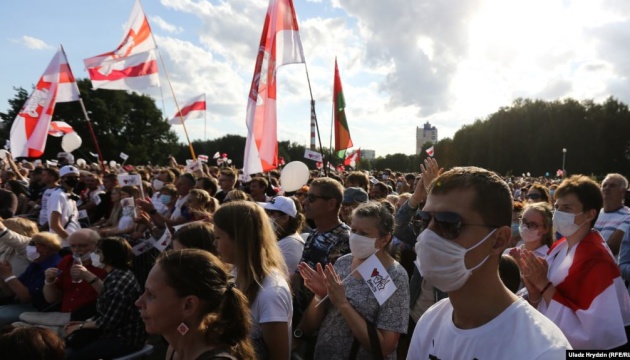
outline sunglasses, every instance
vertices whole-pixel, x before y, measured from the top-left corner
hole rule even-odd
[[[491,228],[497,228],[500,226],[495,226],[483,224],[478,224],[464,223],[460,215],[453,212],[433,212],[417,211],[414,223],[415,223],[417,229],[421,232],[428,228],[433,219],[434,231],[440,236],[449,240],[453,240],[459,237],[464,226],[479,226]]]
[[[530,194],[526,195],[527,200],[528,199],[537,200],[541,198],[541,195],[539,194]]]
[[[310,194],[306,194],[306,196],[307,200],[311,203],[313,203],[318,199],[330,199],[333,197],[327,196],[323,196],[311,194],[309,193]]]

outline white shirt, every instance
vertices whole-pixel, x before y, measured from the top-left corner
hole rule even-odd
[[[38,221],[38,225],[43,225],[47,223],[49,219],[48,214],[47,208],[48,200],[51,195],[55,190],[57,188],[47,188],[44,192],[41,199],[40,210]]]
[[[170,218],[172,220],[174,220],[181,216],[181,207],[186,204],[186,202],[189,196],[189,194],[185,195],[187,196],[182,197],[180,196],[177,200],[175,204],[175,207],[172,214]]]
[[[260,325],[264,323],[275,322],[287,322],[287,335],[289,339],[289,349],[292,336],[291,333],[293,312],[291,291],[287,282],[283,276],[277,272],[264,278],[262,286],[254,302],[250,308],[252,320],[251,338],[254,339],[262,338],[262,330]]]
[[[279,240],[278,244],[280,248],[286,263],[288,269],[288,273],[291,274],[295,273],[303,252],[305,242],[299,234],[296,233]]]
[[[68,198],[68,194],[63,188],[59,187],[49,197],[47,205],[48,219],[50,219],[51,212],[58,212],[60,215],[60,223],[67,233],[70,234],[81,228],[78,221],[78,209],[75,201]],[[68,247],[68,243],[66,239],[62,239],[62,247]]]
[[[565,359],[565,350],[571,349],[571,345],[558,327],[552,322],[522,299],[517,300],[495,318],[482,326],[472,329],[458,329],[452,321],[453,315],[453,308],[449,298],[440,301],[430,308],[420,319],[416,326],[410,345],[407,359],[447,359],[451,360],[462,359],[521,359],[525,360],[542,359]]]

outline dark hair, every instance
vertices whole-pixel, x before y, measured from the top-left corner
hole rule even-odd
[[[201,187],[205,190],[212,196],[216,194],[218,190],[218,186],[215,180],[212,179],[204,176],[205,177],[201,177],[197,178],[197,182],[201,182]]]
[[[435,178],[429,186],[429,194],[445,194],[451,191],[470,188],[474,191],[474,198],[471,205],[473,210],[480,214],[485,224],[493,227],[510,226],[513,209],[513,201],[510,189],[506,182],[501,179],[496,173],[477,167],[456,167]]]
[[[352,183],[359,187],[363,188],[366,192],[370,189],[368,189],[369,180],[367,175],[363,172],[357,171],[353,171],[348,174],[345,179],[345,183],[351,182]]]
[[[197,249],[186,249],[177,251],[172,250],[162,253],[155,264],[163,271],[166,284],[174,290],[180,298],[191,295],[198,297],[202,305],[201,310],[200,328],[204,335],[207,343],[222,346],[228,346],[232,355],[239,359],[255,359],[253,347],[250,339],[251,319],[248,301],[244,294],[231,283],[228,270],[224,263],[211,253]]]
[[[263,177],[255,177],[251,179],[250,183],[256,183],[261,187],[264,189],[266,189],[269,185],[269,181]]]
[[[503,283],[511,292],[515,293],[519,290],[520,282],[521,282],[520,275],[520,271],[515,259],[508,255],[502,255],[499,262],[499,276]]]
[[[552,205],[552,199],[548,188],[545,186],[539,183],[534,183],[529,189],[528,191],[531,191],[533,189],[537,191],[541,194],[541,198],[540,200],[541,202],[545,202],[551,205]]]
[[[205,250],[217,255],[216,249],[214,245],[214,229],[213,224],[201,222],[192,222],[184,225],[175,232],[173,236],[173,240],[177,240],[182,245],[187,248],[193,248]]]
[[[133,256],[132,249],[128,242],[124,239],[119,237],[109,237],[98,240],[96,246],[101,252],[103,256],[103,263],[119,269],[130,269],[132,265],[132,260]]]
[[[58,181],[60,177],[59,171],[57,169],[53,168],[43,168],[42,171],[42,173],[47,173],[47,174],[55,179],[55,181]]]
[[[177,190],[175,186],[171,183],[167,183],[159,190],[160,194],[162,191],[168,192],[167,193],[172,196],[176,196],[177,194]]]
[[[35,359],[44,360],[63,360],[65,357],[65,341],[54,332],[48,329],[36,326],[30,327],[16,327],[11,324],[0,329],[0,348],[2,352],[2,359],[7,360]]]
[[[556,199],[563,197],[569,194],[575,194],[583,207],[583,211],[596,210],[596,214],[591,223],[591,227],[593,227],[597,219],[600,210],[603,206],[603,196],[599,186],[597,183],[588,177],[583,175],[574,175],[569,178],[564,180],[556,190],[554,194]]]
[[[163,169],[159,171],[160,174],[165,175],[166,175],[166,179],[164,179],[164,182],[167,183],[173,183],[175,179],[176,176],[172,170],[168,169]]]
[[[178,178],[180,179],[183,178],[187,180],[189,184],[190,187],[194,187],[195,183],[196,185],[196,180],[194,176],[192,174],[188,173],[183,173],[185,174],[181,174]]]
[[[233,179],[237,178],[236,177],[236,174],[234,170],[230,168],[224,168],[220,171],[220,175],[224,175],[232,178]]]
[[[27,187],[18,181],[16,180],[10,180],[7,182],[10,187],[11,191],[18,197],[22,194],[26,196],[30,196],[30,192],[29,192]]]
[[[393,214],[388,207],[381,202],[375,201],[371,201],[369,202],[360,204],[352,213],[352,217],[373,218],[381,236],[392,234],[394,230],[395,222]]]
[[[140,197],[140,192],[138,188],[136,186],[132,185],[127,185],[129,186],[122,186],[120,189],[121,192],[125,192],[129,194],[132,198],[136,199]]]
[[[543,226],[547,229],[546,233],[542,235],[541,239],[541,243],[551,248],[554,242],[553,214],[553,209],[551,205],[545,202],[534,203],[528,204],[523,208],[522,215],[529,209],[536,211],[540,214],[543,219]]]

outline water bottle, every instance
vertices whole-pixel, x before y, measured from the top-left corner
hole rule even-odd
[[[73,264],[84,265],[82,264],[81,255],[79,254],[75,254],[77,253],[73,254],[73,260],[74,260]],[[80,276],[78,277],[72,277],[72,282],[75,283],[80,283],[83,281],[81,277]]]

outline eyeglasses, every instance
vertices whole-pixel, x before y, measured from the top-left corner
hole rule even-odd
[[[327,196],[323,196],[317,195],[310,193],[306,194],[306,196],[310,203],[314,203],[317,199],[330,199],[333,197]]]
[[[528,199],[537,200],[541,198],[541,195],[539,194],[527,194],[526,197]]]
[[[524,218],[520,218],[520,223],[526,227],[531,230],[537,230],[538,228],[544,226],[533,222],[529,222],[524,219]]]
[[[499,226],[488,225],[484,224],[478,224],[464,223],[460,215],[453,212],[433,212],[417,211],[414,223],[415,223],[419,232],[421,232],[428,228],[432,220],[434,224],[436,233],[441,236],[449,240],[453,240],[459,237],[464,226],[481,226],[491,228],[498,228]]]

